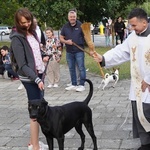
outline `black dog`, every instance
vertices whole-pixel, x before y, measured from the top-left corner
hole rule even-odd
[[[29,103],[28,108],[30,116],[30,118],[35,119],[37,120],[41,127],[43,133],[46,137],[47,142],[49,147],[49,150],[53,150],[53,138],[56,138],[58,142],[59,148],[59,150],[64,150],[64,134],[66,133],[74,127],[80,136],[81,138],[81,146],[77,149],[80,150],[84,150],[85,136],[82,130],[82,124],[84,124],[93,141],[94,146],[93,150],[97,150],[97,142],[96,137],[94,133],[92,121],[92,113],[91,109],[87,106],[93,94],[93,85],[91,81],[87,79],[84,79],[89,83],[90,87],[90,90],[88,95],[86,99],[82,102],[74,102],[66,104],[62,106],[58,106],[52,107],[48,106],[48,101],[47,103],[44,99],[42,100],[34,100],[30,102]]]

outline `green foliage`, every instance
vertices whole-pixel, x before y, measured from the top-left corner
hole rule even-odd
[[[124,1],[120,0],[108,0],[105,9],[106,7],[105,16],[107,17],[111,17],[113,19],[117,18],[118,16],[122,16],[123,18],[127,18],[128,15],[131,10],[136,7],[141,7],[141,3],[142,4],[147,0],[128,0]]]
[[[2,42],[1,40],[0,44],[0,48],[1,47],[5,45],[9,47],[10,47],[10,42]]]
[[[68,1],[64,1],[58,0],[60,1],[56,1],[52,4],[48,13],[49,14],[51,15],[51,19],[47,20],[47,24],[50,24],[48,25],[56,28],[54,29],[58,29],[56,30],[60,29],[67,20],[67,17],[68,11],[70,8],[74,8],[74,4],[73,6],[72,2]],[[58,19],[59,17],[59,21]]]
[[[0,0],[0,24],[12,26],[14,25],[14,14],[19,7],[20,6],[16,3],[12,3],[11,1],[8,1]]]
[[[80,19],[83,23],[84,21],[87,22],[93,22],[91,23],[95,24],[99,23],[103,16],[105,16],[105,11],[106,1],[96,0],[82,0],[82,2],[79,7],[78,9],[82,12],[82,16],[81,14]]]
[[[76,8],[78,11],[78,17],[81,22],[87,21],[85,22],[91,22],[95,24],[99,23],[102,19],[104,17],[108,17],[115,18],[119,16],[120,15],[125,18],[126,18],[129,12],[133,8],[138,6],[143,7],[149,12],[149,10],[150,2],[146,0],[116,0],[86,0],[81,0],[83,1],[77,0],[10,0],[6,1],[0,0],[0,11],[1,9],[0,18],[1,24],[14,25],[14,14],[17,9],[21,7],[27,7],[36,17],[40,23],[44,30],[46,24],[56,30],[60,29],[62,26],[67,20],[67,14],[69,9],[72,8]],[[142,6],[143,2],[145,4]]]
[[[148,1],[142,4],[144,5],[140,6],[147,12],[148,16],[150,16],[150,0],[146,0]]]

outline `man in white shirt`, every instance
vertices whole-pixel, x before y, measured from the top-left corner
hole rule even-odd
[[[129,21],[129,25],[130,24],[133,31],[123,43],[119,45],[107,52],[102,56],[97,53],[97,55],[96,55],[91,52],[91,55],[94,57],[95,61],[99,62],[103,67],[111,67],[117,65],[118,65],[127,61],[130,61],[131,67],[131,82],[129,98],[131,101],[133,113],[133,137],[136,138],[140,138],[141,143],[141,147],[137,150],[150,150],[150,26],[148,23],[147,14],[143,9],[139,8],[134,8],[130,13],[128,17]]]

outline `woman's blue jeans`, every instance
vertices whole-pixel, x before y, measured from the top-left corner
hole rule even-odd
[[[19,78],[16,72],[14,72],[11,65],[9,64],[4,64],[5,71],[6,69],[12,77],[13,75],[13,78]]]
[[[29,101],[37,99],[35,100],[40,99],[42,100],[44,97],[44,91],[41,91],[36,83],[32,82],[22,82],[22,83],[24,86],[26,90],[27,96]],[[40,74],[39,77],[42,78],[42,74]]]
[[[79,70],[80,82],[79,84],[84,86],[85,79],[84,81],[85,78],[86,80],[86,74],[84,62],[84,56],[85,58],[84,52],[70,53],[67,52],[66,54],[66,58],[68,65],[70,73],[72,85],[77,85],[77,78],[76,69],[76,65],[77,65]]]

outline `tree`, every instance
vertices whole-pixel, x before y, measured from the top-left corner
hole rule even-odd
[[[127,18],[128,15],[131,10],[132,9],[136,7],[138,7],[146,1],[147,0],[125,0],[127,1],[121,0],[108,0],[105,9],[106,7],[106,11],[105,16],[108,17],[108,16],[112,18],[113,19],[117,18],[118,16],[122,16],[123,18]]]
[[[82,2],[79,1],[81,0],[29,0],[12,0],[4,1],[0,0],[0,6],[1,10],[0,17],[2,23],[5,24],[13,25],[13,19],[15,11],[20,7],[28,7],[29,10],[33,12],[42,27],[45,28],[45,23],[49,26],[53,27],[53,29],[60,29],[62,26],[67,20],[67,14],[69,9],[72,8],[76,8],[78,11],[78,18],[79,18],[81,22],[90,22],[94,24],[98,24],[102,19],[104,17],[109,18],[107,17],[115,18],[119,16],[120,15],[126,18],[130,10],[129,8],[131,8],[136,7],[148,1],[144,0],[108,0],[82,0]]]
[[[150,15],[150,0],[147,0],[144,4],[143,2],[142,8],[146,10],[149,17]]]
[[[0,0],[0,9],[1,11],[0,16],[0,20],[1,24],[6,25],[13,26],[14,24],[14,14],[15,12],[19,7],[18,3],[13,2],[15,3],[13,3],[9,1]]]
[[[60,29],[62,26],[67,20],[67,14],[69,9],[72,8],[73,8],[79,4],[75,4],[76,2],[75,0],[74,2],[68,1],[63,1],[59,0],[57,1],[56,1],[52,4],[51,4],[49,8],[48,13],[50,19],[48,20],[47,21],[49,25],[55,27],[56,29]]]

